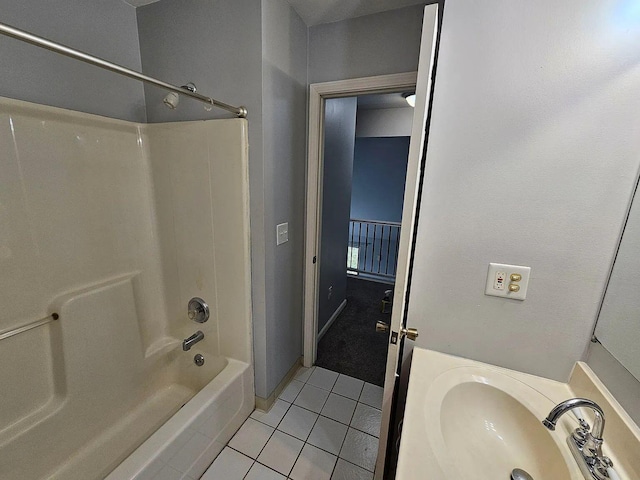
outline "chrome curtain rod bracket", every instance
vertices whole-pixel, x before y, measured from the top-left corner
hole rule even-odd
[[[235,114],[237,117],[246,118],[248,113],[244,106],[236,107],[216,100],[211,98],[148,76],[136,71],[55,42],[8,25],[0,22],[0,34],[52,51],[59,54],[85,62],[127,77],[142,81],[173,92],[187,96],[199,101],[225,110]]]

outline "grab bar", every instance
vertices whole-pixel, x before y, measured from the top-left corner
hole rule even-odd
[[[32,329],[46,324],[59,319],[59,315],[56,313],[52,313],[46,317],[26,324],[19,327],[4,331],[0,333],[0,340],[3,340]]]

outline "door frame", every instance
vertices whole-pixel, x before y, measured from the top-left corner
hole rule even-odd
[[[309,116],[308,149],[306,172],[305,254],[304,261],[304,319],[303,366],[310,367],[315,363],[317,351],[317,334],[319,295],[318,289],[319,283],[320,245],[322,210],[323,156],[324,132],[324,107],[326,99],[378,93],[391,93],[406,90],[415,90],[417,81],[417,72],[402,73],[310,84],[309,94]],[[346,274],[346,258],[345,260],[345,276]]]

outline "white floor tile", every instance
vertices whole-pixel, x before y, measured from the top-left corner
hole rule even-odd
[[[257,421],[251,418],[248,418],[231,440],[228,445],[238,451],[254,459],[256,459],[274,431],[274,428]]]
[[[367,433],[376,437],[379,437],[381,418],[381,411],[362,403],[357,404],[350,426]]]
[[[331,480],[373,480],[373,473],[363,469],[342,459],[339,458],[333,473]]]
[[[345,425],[334,420],[321,416],[318,419],[312,430],[307,442],[328,452],[333,454],[338,455],[347,432],[348,427]]]
[[[183,447],[169,460],[168,465],[173,468],[183,473],[187,473],[191,467],[200,457],[213,441],[207,437],[199,433],[195,433]]]
[[[213,463],[199,480],[218,480],[222,479],[229,480],[242,480],[250,469],[253,463],[252,459],[226,446]]]
[[[329,396],[320,414],[345,424],[349,424],[356,406],[356,401],[332,393]]]
[[[378,438],[353,429],[349,428],[339,456],[344,459],[354,464],[372,472],[374,471],[378,448]]]
[[[277,430],[272,436],[258,458],[258,461],[264,465],[286,476],[289,474],[303,446],[303,442],[298,439]]]
[[[251,418],[252,418],[270,426],[275,428],[280,422],[286,413],[291,404],[285,401],[280,399],[276,399],[270,410],[268,412],[264,412],[256,410],[251,414]]]
[[[304,386],[305,383],[294,380],[292,380],[278,397],[286,402],[293,403],[298,394]]]
[[[360,396],[359,401],[373,407],[381,410],[382,408],[383,388],[369,383],[365,383],[362,392]]]
[[[333,469],[336,463],[337,457],[315,447],[306,443],[300,454],[289,477],[294,480],[330,480]]]
[[[306,383],[313,372],[315,368],[315,367],[306,368],[304,367],[300,367],[295,376],[294,379],[298,381],[304,382]]]
[[[329,395],[329,392],[320,388],[307,384],[306,384],[300,392],[293,404],[315,412],[320,413]]]
[[[340,374],[333,388],[333,392],[352,399],[358,400],[364,385],[364,381],[348,376]]]
[[[319,415],[296,405],[292,405],[278,427],[278,430],[282,431],[288,434],[305,441],[309,435]]]
[[[325,369],[321,367],[316,367],[310,377],[307,381],[307,383],[326,390],[330,391],[333,387],[337,379],[339,374],[335,372]]]
[[[286,477],[277,472],[266,467],[256,462],[251,468],[249,472],[245,478],[245,480],[285,480]]]

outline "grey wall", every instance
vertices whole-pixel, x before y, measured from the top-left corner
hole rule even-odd
[[[313,83],[395,73],[417,71],[424,4],[333,23],[320,25],[309,28],[309,83]]]
[[[322,210],[322,218],[319,263],[320,261],[318,332],[322,329],[336,310],[346,297],[346,264],[348,241],[351,195],[351,187],[355,141],[355,130],[357,101],[356,97],[336,99],[327,99],[325,105]],[[329,299],[329,289],[332,285],[332,294]]]
[[[306,143],[307,27],[284,0],[179,0],[164,1],[137,8],[143,69],[146,73],[179,84],[194,81],[199,91],[227,103],[247,106],[249,113],[249,146],[251,209],[252,282],[256,395],[267,398],[302,354],[302,270],[304,186]],[[165,92],[148,87],[146,93],[149,122],[175,121],[229,117],[228,113],[217,109],[207,112],[200,103],[183,98],[177,110],[170,111],[161,103]],[[275,225],[289,221],[289,243],[275,247]]]
[[[254,337],[256,344],[256,388],[259,395],[265,397],[273,391],[302,353],[302,335],[304,216],[306,150],[307,62],[307,27],[285,0],[262,0],[263,141],[264,185],[265,270],[266,342],[256,330]],[[289,221],[289,241],[276,247],[276,224]],[[263,344],[266,348],[265,355],[259,351]]]
[[[351,218],[395,222],[401,222],[409,147],[410,137],[360,137],[355,140],[355,152],[353,166],[353,175],[351,199]]]
[[[424,190],[421,204],[412,284],[408,318],[423,317],[426,347],[566,382],[574,362],[584,357],[640,165],[638,128],[640,64],[640,28],[616,14],[619,4],[614,0],[521,1],[487,0],[480,2],[446,0],[428,143]],[[523,302],[483,295],[489,261],[532,267],[527,297]]]
[[[253,153],[261,156],[261,111],[262,107],[261,36],[261,8],[259,0],[165,0],[137,8],[137,16],[143,69],[145,73],[179,85],[194,81],[199,92],[233,105],[244,105],[249,109],[250,145]],[[205,111],[202,103],[182,97],[178,109],[170,110],[161,102],[166,92],[151,86],[145,86],[145,92],[149,122],[179,121],[218,118],[229,118],[230,114],[214,107],[210,112]]]
[[[142,83],[118,75],[4,36],[0,37],[0,96],[8,97],[63,108],[133,121],[146,121]],[[135,9],[127,4],[110,0],[97,0],[89,2],[78,0],[61,0],[54,2],[1,0],[2,22],[139,71],[141,67]]]
[[[410,107],[404,108],[358,109],[357,116],[356,137],[387,137],[410,136],[412,127],[414,109]]]

